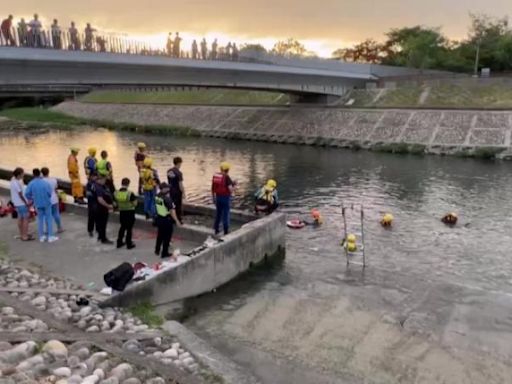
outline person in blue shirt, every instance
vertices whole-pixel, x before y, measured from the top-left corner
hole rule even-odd
[[[38,169],[33,169],[33,179],[28,185],[25,192],[25,197],[30,201],[37,210],[38,222],[38,233],[40,242],[48,241],[50,243],[57,241],[57,237],[53,235],[52,220],[52,203],[51,205],[52,188],[49,183],[44,180],[41,176],[41,171]],[[47,235],[45,235],[44,229],[46,223]]]

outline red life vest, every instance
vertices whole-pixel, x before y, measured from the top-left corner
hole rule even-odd
[[[231,192],[226,182],[226,175],[225,175],[221,173],[215,173],[212,180],[212,192],[217,196],[230,196]]]

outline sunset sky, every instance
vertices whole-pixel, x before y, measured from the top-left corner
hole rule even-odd
[[[26,0],[21,1],[0,1],[0,12],[2,19],[12,12],[16,20],[22,16],[29,20],[34,12],[38,12],[44,23],[50,25],[52,17],[57,17],[62,25],[68,25],[72,19],[80,24],[90,21],[98,30],[125,32],[151,41],[156,44],[163,42],[168,31],[179,31],[185,36],[185,45],[193,38],[218,36],[221,43],[233,40],[240,43],[260,41],[270,48],[275,40],[292,36],[304,42],[307,48],[328,57],[334,49],[371,37],[379,40],[383,38],[383,33],[393,27],[422,24],[432,26],[440,26],[447,35],[453,38],[461,38],[466,35],[469,12],[483,12],[495,16],[512,15],[512,2],[508,0],[358,0],[187,0],[180,1],[160,0],[52,0],[40,1]]]

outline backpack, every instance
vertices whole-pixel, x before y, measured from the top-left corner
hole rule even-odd
[[[115,268],[111,270],[104,275],[104,280],[106,285],[117,291],[124,291],[126,286],[132,279],[134,275],[134,269],[130,263],[124,262]]]

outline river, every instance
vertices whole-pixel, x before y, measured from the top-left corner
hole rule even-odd
[[[358,367],[351,367],[327,354],[323,366],[316,357],[309,360],[293,334],[283,340],[272,328],[276,322],[289,329],[309,335],[313,330],[304,330],[279,311],[286,307],[310,327],[327,315],[317,311],[318,300],[329,302],[343,294],[349,295],[351,301],[358,300],[370,311],[382,307],[355,289],[362,286],[378,289],[400,286],[404,295],[418,290],[415,286],[428,287],[449,285],[474,292],[492,292],[506,296],[512,294],[512,259],[509,254],[512,244],[512,176],[510,163],[448,157],[400,155],[312,147],[211,139],[144,136],[100,130],[79,132],[57,132],[12,134],[1,136],[0,143],[2,168],[48,166],[55,176],[66,178],[66,159],[71,145],[81,147],[80,160],[89,146],[108,150],[116,181],[125,176],[136,179],[133,155],[137,141],[145,141],[161,175],[171,166],[173,157],[178,155],[184,158],[183,170],[188,201],[208,203],[211,176],[223,159],[232,163],[231,176],[238,180],[240,187],[234,203],[240,207],[250,207],[252,193],[267,178],[276,178],[284,212],[290,217],[307,217],[314,207],[326,218],[323,227],[288,231],[286,260],[272,270],[255,272],[212,294],[191,303],[198,311],[186,323],[224,350],[231,351],[237,360],[253,371],[266,383],[286,383],[291,376],[297,382],[312,383],[335,382],[332,378],[341,375],[348,381],[364,376]],[[362,203],[365,213],[365,250],[369,267],[363,272],[359,266],[346,267],[344,254],[339,244],[343,230],[341,205],[358,207]],[[444,227],[439,218],[448,211],[458,212],[460,223],[454,228]],[[251,310],[261,313],[263,306],[277,313],[260,319],[268,324],[261,329],[250,322],[258,318]],[[393,213],[395,220],[392,230],[382,229],[378,222],[385,211]],[[349,231],[360,234],[358,213],[349,209]],[[297,367],[312,366],[315,374],[301,368],[295,369],[278,368],[273,356]],[[331,315],[332,327],[346,327],[343,323],[336,324],[336,315]],[[228,335],[229,342],[221,340]]]

